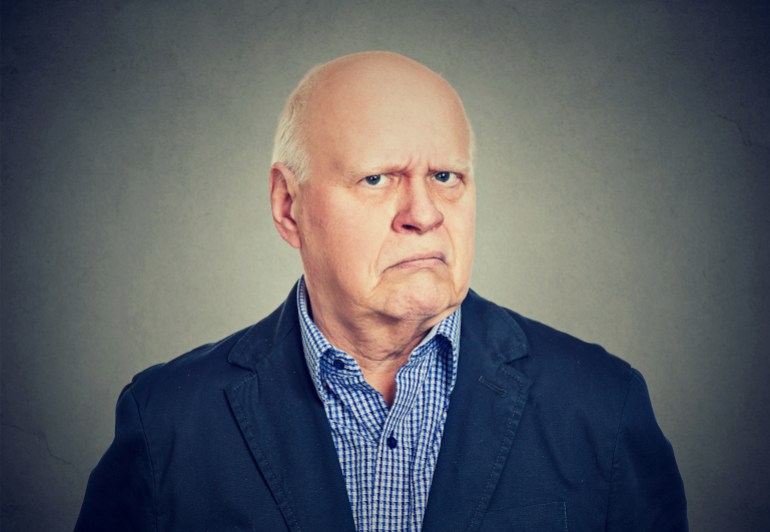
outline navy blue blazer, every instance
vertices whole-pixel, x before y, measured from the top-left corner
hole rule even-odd
[[[486,301],[471,291],[463,303],[459,367],[423,524],[424,531],[687,531],[685,495],[672,449],[656,423],[644,381],[637,371],[596,345],[587,344]],[[115,439],[91,475],[75,531],[336,531],[354,531],[354,523],[328,422],[304,362],[294,288],[287,301],[266,319],[215,344],[205,346],[138,374],[118,398]]]

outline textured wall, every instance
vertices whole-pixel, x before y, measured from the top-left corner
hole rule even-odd
[[[605,347],[632,363],[646,375],[660,422],[675,447],[688,492],[693,531],[766,530],[770,521],[769,258],[770,210],[770,14],[767,4],[644,1],[519,2],[290,1],[168,2],[114,1],[4,1],[2,17],[2,530],[65,531],[73,526],[89,472],[111,440],[114,403],[122,386],[139,370],[258,320],[281,301],[300,272],[298,256],[275,234],[267,207],[267,173],[274,122],[287,93],[310,65],[361,49],[388,49],[408,54],[444,74],[463,95],[478,136],[478,248],[473,287],[498,302]]]

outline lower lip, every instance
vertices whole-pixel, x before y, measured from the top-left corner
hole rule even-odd
[[[445,263],[440,259],[436,258],[426,258],[424,259],[419,259],[401,262],[391,267],[390,269],[411,269],[430,268],[442,265]]]

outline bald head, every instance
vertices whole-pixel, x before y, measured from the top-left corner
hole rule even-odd
[[[461,100],[451,85],[438,74],[414,60],[392,52],[374,51],[350,54],[317,66],[308,72],[289,97],[280,117],[274,145],[273,162],[284,163],[292,172],[299,183],[306,181],[310,174],[314,150],[326,149],[329,142],[348,131],[398,127],[398,121],[389,119],[396,113],[439,118],[453,117],[452,125],[467,133],[470,154],[472,134]]]

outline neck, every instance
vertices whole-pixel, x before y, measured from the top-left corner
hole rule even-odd
[[[387,405],[391,406],[395,398],[396,390],[396,373],[407,361],[411,352],[422,340],[434,325],[451,313],[453,309],[425,320],[407,320],[366,318],[358,320],[342,319],[333,312],[329,312],[321,305],[313,305],[312,310],[313,321],[331,344],[352,356],[361,368],[365,380],[374,388],[381,393]]]

